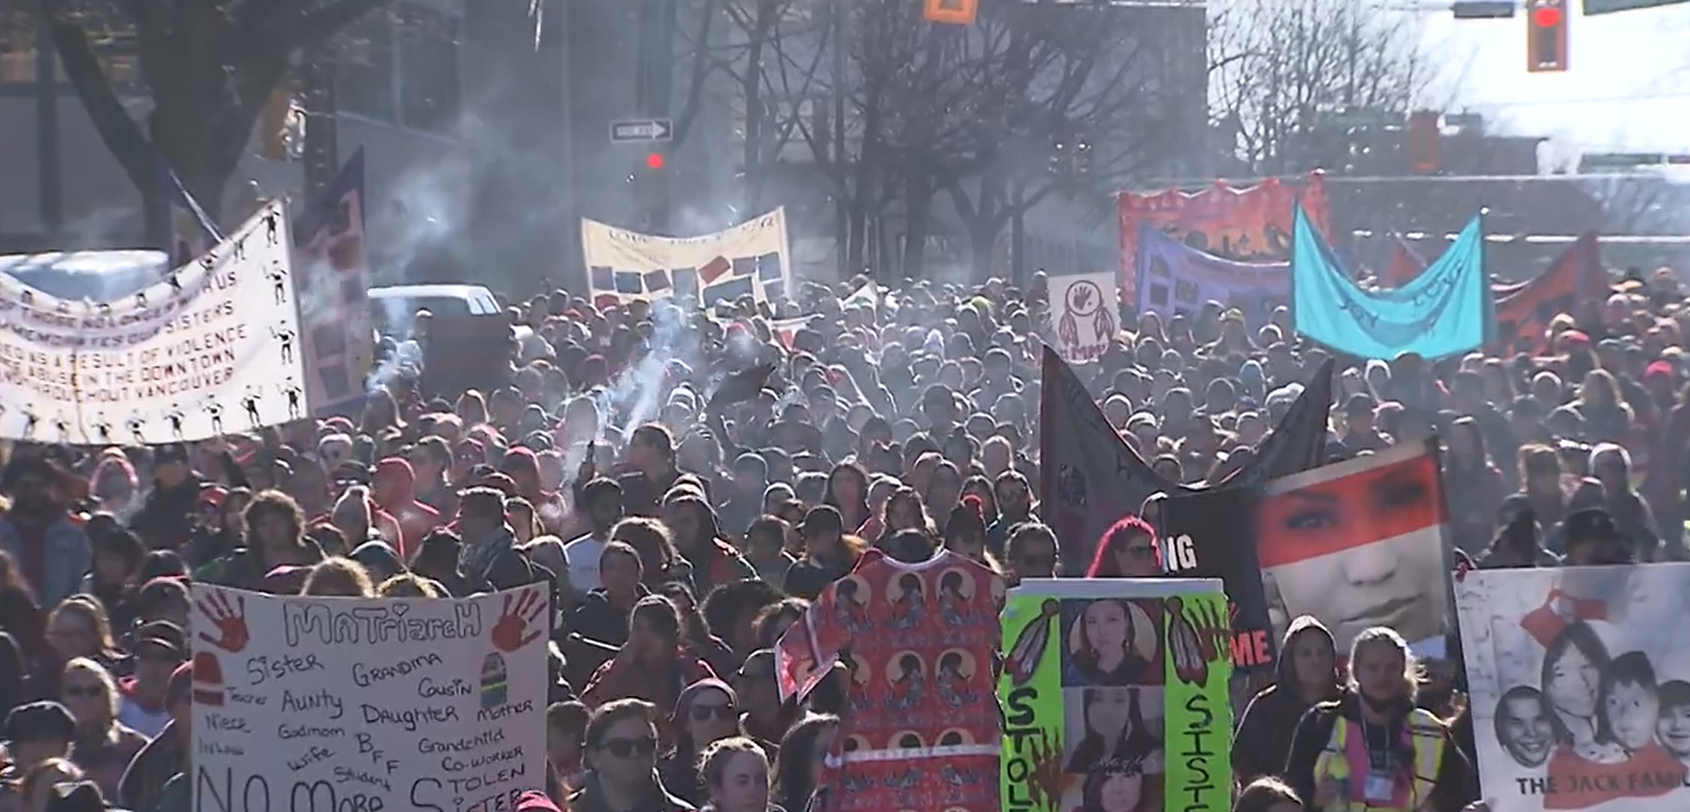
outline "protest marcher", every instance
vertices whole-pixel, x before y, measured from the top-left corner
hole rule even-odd
[[[1298,723],[1311,707],[1337,699],[1344,689],[1339,680],[1336,644],[1331,632],[1312,616],[1302,616],[1293,620],[1279,648],[1274,685],[1265,688],[1252,698],[1240,717],[1232,751],[1234,773],[1239,784],[1246,785],[1261,777],[1278,775],[1282,772]]]
[[[682,812],[696,808],[672,794],[661,782],[656,767],[659,744],[656,723],[658,711],[651,703],[631,698],[611,702],[595,711],[584,732],[583,753],[586,769],[581,790],[570,797],[568,804],[571,812],[614,812],[632,809],[649,809],[658,812]]]
[[[242,639],[232,613],[210,628],[198,599],[211,585],[320,602],[388,600],[414,608],[547,583],[545,713],[548,791],[499,801],[514,808],[800,810],[835,805],[875,764],[948,766],[959,792],[1000,786],[992,768],[934,749],[998,735],[993,668],[1007,653],[993,601],[1026,579],[1156,579],[1180,568],[1161,516],[1179,495],[1218,486],[1253,491],[1331,462],[1388,457],[1437,434],[1424,479],[1364,470],[1332,511],[1300,497],[1274,515],[1325,558],[1314,577],[1274,582],[1260,651],[1262,669],[1235,682],[1243,707],[1231,755],[1240,811],[1459,809],[1473,799],[1472,733],[1502,711],[1462,707],[1447,724],[1413,708],[1417,694],[1443,713],[1460,707],[1462,640],[1441,603],[1448,562],[1418,540],[1436,535],[1480,571],[1633,564],[1683,556],[1681,470],[1686,302],[1668,273],[1658,289],[1624,290],[1530,328],[1531,352],[1488,346],[1444,357],[1346,358],[1296,331],[1289,306],[1242,307],[1205,291],[1182,312],[1112,300],[1097,355],[1067,358],[1068,390],[1041,363],[1068,302],[1050,300],[1054,280],[802,280],[716,300],[619,294],[609,288],[490,291],[509,347],[442,370],[439,354],[461,342],[446,305],[384,307],[372,368],[355,372],[347,405],[254,424],[232,401],[207,440],[140,442],[115,425],[100,443],[7,435],[0,491],[0,673],[0,701],[19,718],[2,752],[9,782],[79,780],[136,812],[191,808],[194,692],[238,687],[249,659],[279,656],[277,641]],[[1156,672],[1161,653],[1094,643],[1087,626],[1131,629],[1138,620],[1121,602],[1098,602],[1095,613],[1069,618],[1071,676],[1111,680]],[[1075,751],[1099,772],[1066,785],[1061,806],[1115,809],[1128,786],[1153,799],[1160,776],[1096,743]],[[1086,731],[1141,746],[1164,717],[1158,688],[1136,693]],[[1399,732],[1389,787],[1348,756]],[[1438,645],[1432,674],[1413,673],[1414,656],[1375,623]],[[507,685],[495,660],[471,688],[490,715]],[[794,664],[826,649],[840,655],[810,674]],[[1391,553],[1344,554],[1363,535]],[[425,658],[440,647],[418,641],[394,659]],[[472,388],[439,384],[467,372],[490,375]],[[1329,357],[1336,366],[1329,387],[1315,379]],[[1661,682],[1662,717],[1679,688]]]
[[[1457,812],[1477,798],[1476,774],[1460,750],[1455,747],[1442,720],[1414,705],[1419,679],[1416,660],[1401,636],[1387,628],[1375,627],[1358,636],[1349,654],[1350,685],[1344,697],[1317,705],[1304,715],[1293,734],[1284,778],[1317,809],[1436,810],[1440,812]],[[1371,765],[1387,765],[1382,771]]]

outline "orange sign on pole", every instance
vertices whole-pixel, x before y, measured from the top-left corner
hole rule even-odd
[[[924,0],[924,19],[937,23],[959,25],[969,25],[975,23],[979,0]]]

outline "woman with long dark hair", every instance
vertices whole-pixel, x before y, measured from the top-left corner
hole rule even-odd
[[[1098,599],[1087,602],[1075,620],[1066,642],[1070,655],[1070,662],[1065,672],[1065,684],[1084,685],[1117,686],[1137,684],[1151,664],[1151,657],[1155,652],[1140,651],[1140,636],[1154,637],[1154,631],[1143,627],[1150,622],[1145,612],[1126,600],[1112,599]]]
[[[839,732],[840,718],[826,714],[812,714],[795,723],[782,739],[775,774],[776,779],[775,796],[778,803],[786,809],[804,810],[819,788],[825,761]]]
[[[1136,761],[1123,759],[1106,761],[1088,773],[1082,787],[1082,800],[1077,812],[1150,812],[1161,808],[1161,794],[1157,783],[1146,780],[1144,765]]]
[[[591,709],[622,698],[642,698],[656,703],[661,707],[674,707],[683,689],[697,681],[717,676],[712,669],[683,643],[679,614],[668,599],[659,595],[650,595],[638,600],[630,614],[629,636],[614,658],[600,666],[590,677],[581,693],[581,701]],[[665,718],[659,720],[659,728],[666,744],[672,733]]]
[[[1470,553],[1477,553],[1490,540],[1492,511],[1507,493],[1502,474],[1490,461],[1485,440],[1476,420],[1470,416],[1455,419],[1447,435],[1443,474],[1454,541],[1459,548]]]
[[[712,633],[693,593],[687,586],[677,583],[668,583],[658,588],[657,593],[667,598],[674,607],[681,620],[682,644],[699,656],[718,674],[733,674],[742,662],[727,643]]]
[[[843,462],[836,465],[829,474],[823,503],[832,507],[840,513],[843,527],[853,533],[861,533],[871,518],[867,500],[869,484],[867,476],[856,463]]]
[[[1560,461],[1554,449],[1541,444],[1528,444],[1520,448],[1517,454],[1521,492],[1526,498],[1540,526],[1550,528],[1557,526],[1568,512],[1566,488],[1564,484]]]
[[[663,784],[673,794],[696,805],[706,796],[698,770],[698,758],[705,748],[720,740],[745,734],[741,726],[737,695],[728,684],[718,679],[706,679],[693,683],[681,692],[669,722],[674,732],[674,745],[658,764]]]
[[[1142,710],[1139,687],[1093,687],[1082,690],[1082,714],[1084,722],[1084,734],[1079,744],[1070,755],[1065,772],[1071,774],[1087,774],[1112,760],[1148,761],[1162,748],[1161,738],[1146,725]]]
[[[44,682],[36,687],[44,693],[56,694],[64,664],[81,657],[95,661],[113,675],[128,676],[132,665],[127,655],[119,648],[107,613],[97,599],[87,595],[72,595],[54,608],[47,620],[47,635],[50,651],[39,665],[37,672]]]
[[[1550,721],[1558,745],[1550,761],[1550,773],[1555,774],[1557,763],[1580,758],[1590,761],[1607,761],[1619,755],[1617,748],[1602,742],[1599,732],[1601,678],[1611,662],[1607,647],[1589,624],[1579,621],[1566,625],[1547,645],[1542,663],[1539,685],[1552,711]]]

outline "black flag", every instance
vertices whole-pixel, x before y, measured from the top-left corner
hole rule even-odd
[[[1073,573],[1083,571],[1101,534],[1118,519],[1138,511],[1145,500],[1157,492],[1172,496],[1201,493],[1211,487],[1207,482],[1194,485],[1166,482],[1117,434],[1072,369],[1047,345],[1043,357],[1040,427],[1041,515],[1057,533],[1066,571]],[[1249,462],[1217,484],[1224,486],[1252,486],[1317,467],[1324,461],[1328,415],[1331,405],[1334,362],[1329,359],[1315,374],[1283,418],[1259,444]]]

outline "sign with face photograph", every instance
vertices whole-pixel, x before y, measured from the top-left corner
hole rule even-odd
[[[1460,618],[1483,797],[1495,812],[1598,809],[1619,812],[1685,808],[1690,798],[1690,644],[1679,630],[1690,610],[1690,564],[1664,563],[1613,567],[1470,571],[1456,584],[1455,598]]]
[[[1225,597],[1218,580],[1161,579],[1027,580],[1009,593],[1003,617],[1005,660],[997,694],[1006,714],[1000,777],[1005,808],[1057,812],[1100,809],[1154,812],[1164,809],[1224,809],[1229,799],[1231,712],[1226,688],[1231,671]]]
[[[1388,626],[1400,632],[1421,656],[1443,657],[1446,632],[1450,629],[1447,524],[1435,449],[1431,444],[1408,444],[1270,482],[1255,510],[1257,553],[1276,641],[1282,638],[1292,618],[1310,614],[1333,631],[1340,653],[1346,653],[1356,636],[1371,626]]]

